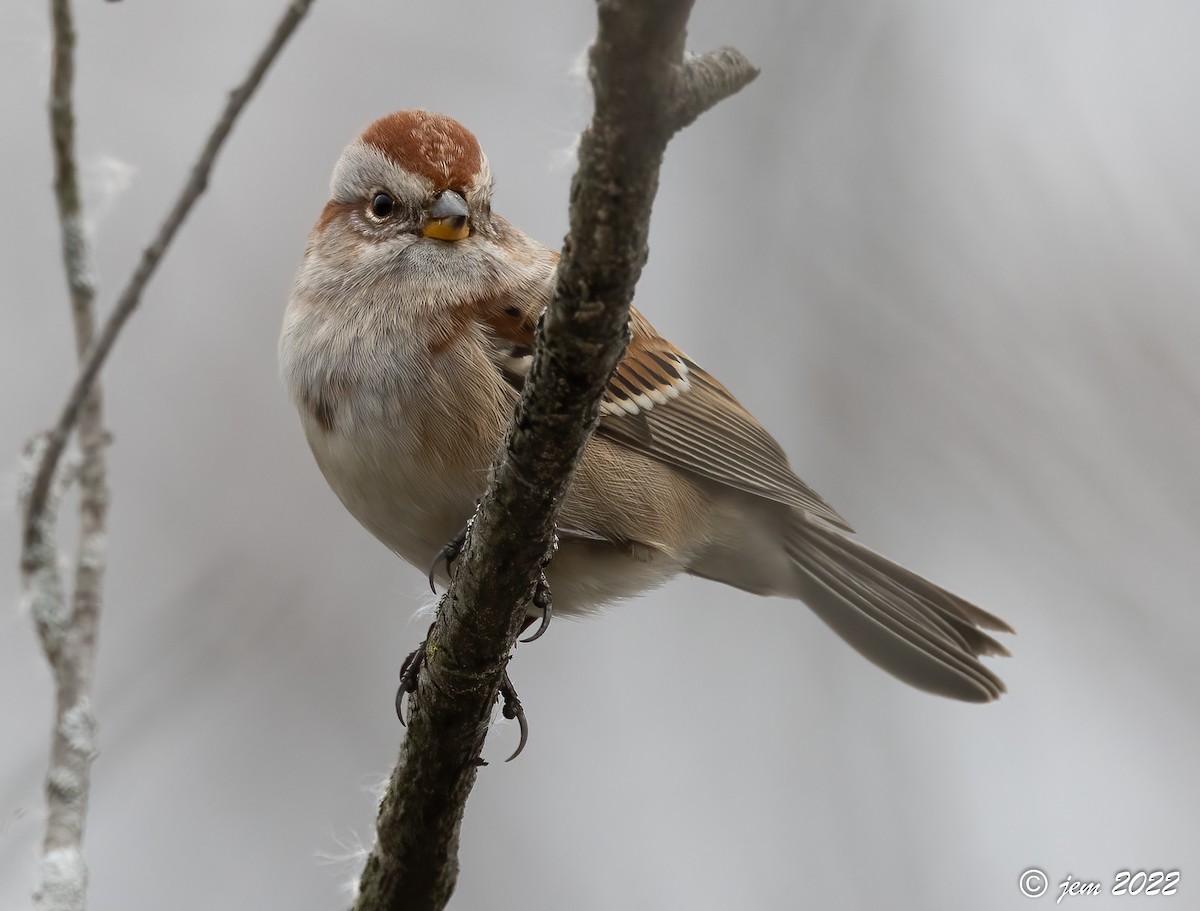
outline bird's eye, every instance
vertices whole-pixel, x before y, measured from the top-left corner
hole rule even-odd
[[[395,207],[395,202],[391,196],[385,193],[377,193],[373,198],[370,205],[371,214],[378,219],[385,219],[389,217],[393,214]]]

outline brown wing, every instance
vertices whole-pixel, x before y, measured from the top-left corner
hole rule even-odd
[[[844,530],[853,530],[839,514],[792,472],[783,449],[722,385],[655,331],[649,322],[636,309],[631,312],[631,340],[628,351],[612,377],[601,402],[602,417],[598,432],[611,440],[710,481],[799,508]],[[535,296],[516,293],[484,306],[485,321],[497,340],[497,365],[514,384],[519,387],[528,368],[539,311],[529,307]]]
[[[631,341],[626,355],[611,380],[601,404],[602,421],[598,432],[617,442],[712,481],[799,508],[847,531],[852,529],[840,515],[792,472],[783,448],[721,384],[655,331],[646,319],[635,310],[631,314]]]

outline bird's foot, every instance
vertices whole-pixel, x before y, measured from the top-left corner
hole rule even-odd
[[[527,743],[529,731],[524,708],[506,669],[502,676],[498,694],[502,701],[502,714],[504,718],[517,721],[519,728],[519,742],[516,749],[505,762],[511,762],[522,752]],[[407,656],[400,670],[400,683],[396,696],[396,711],[401,724],[406,726],[403,709],[403,701],[405,696],[416,692],[421,668],[426,659],[426,645],[423,641],[420,646]],[[480,765],[487,764],[480,759]]]
[[[553,613],[552,594],[544,571],[558,551],[559,537],[555,534],[548,552],[542,561],[532,599],[533,606],[541,611],[541,622],[534,634],[519,641],[527,643],[542,637],[548,626]],[[504,670],[498,693],[502,701],[502,716],[518,722],[520,734],[518,746],[506,762],[514,760],[523,750],[528,740],[528,724],[523,706],[506,670]],[[405,724],[403,709],[404,697],[416,692],[420,670],[426,659],[426,642],[423,641],[405,660],[400,671],[400,683],[396,696],[396,711],[401,724]],[[473,515],[460,532],[439,551],[430,570],[429,579],[432,589],[437,570],[444,561],[448,570],[454,560],[461,554],[474,520]],[[534,617],[527,617],[522,626],[522,633],[536,622]]]

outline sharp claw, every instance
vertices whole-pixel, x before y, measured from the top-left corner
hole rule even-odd
[[[435,577],[440,565],[445,562],[448,572],[453,561],[460,554],[460,549],[455,543],[457,539],[455,539],[443,546],[436,555],[429,570],[428,579],[430,587],[432,593],[436,594],[436,590]]]
[[[403,702],[405,694],[410,694],[416,691],[420,668],[425,658],[425,643],[423,643],[406,657],[400,670],[400,684],[396,694],[395,703],[397,715],[401,724],[406,727],[403,710]]]
[[[510,762],[518,757],[523,750],[527,742],[528,736],[528,727],[524,713],[522,712],[517,717],[520,733],[519,743],[515,751],[505,761]]]
[[[508,675],[506,669],[501,680],[500,693],[503,700],[502,716],[508,719],[516,719],[519,726],[520,736],[517,748],[505,761],[510,762],[516,758],[523,751],[528,739],[528,726],[523,707]]]
[[[537,631],[532,635],[518,641],[524,644],[531,643],[540,638],[548,627],[549,614],[544,612],[542,621]]]
[[[519,641],[523,643],[530,643],[541,637],[548,628],[553,612],[551,592],[544,571],[539,573],[539,577],[535,587],[533,598],[533,605],[542,611],[542,617],[540,625],[533,635]]]
[[[428,576],[431,592],[436,593],[435,577],[440,565],[444,562],[448,573],[454,560],[461,554],[465,541],[465,537],[469,528],[469,523],[438,551],[430,568]]]

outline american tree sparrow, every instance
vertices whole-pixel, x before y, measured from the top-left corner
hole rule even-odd
[[[438,114],[408,109],[373,122],[342,154],[332,176],[330,197],[311,234],[287,310],[280,342],[281,371],[320,469],[343,504],[378,539],[413,565],[425,569],[473,512],[529,366],[537,321],[552,293],[558,256],[491,211],[492,171],[475,137],[458,122]],[[861,545],[843,518],[794,474],[781,447],[726,389],[633,310],[629,350],[606,388],[599,428],[588,445],[560,517],[561,548],[547,571],[557,612],[578,614],[647,591],[682,571],[755,593],[800,599],[849,644],[880,667],[915,687],[955,699],[982,702],[997,698],[1006,688],[978,657],[1008,654],[985,630],[1012,632],[1003,621]]]

